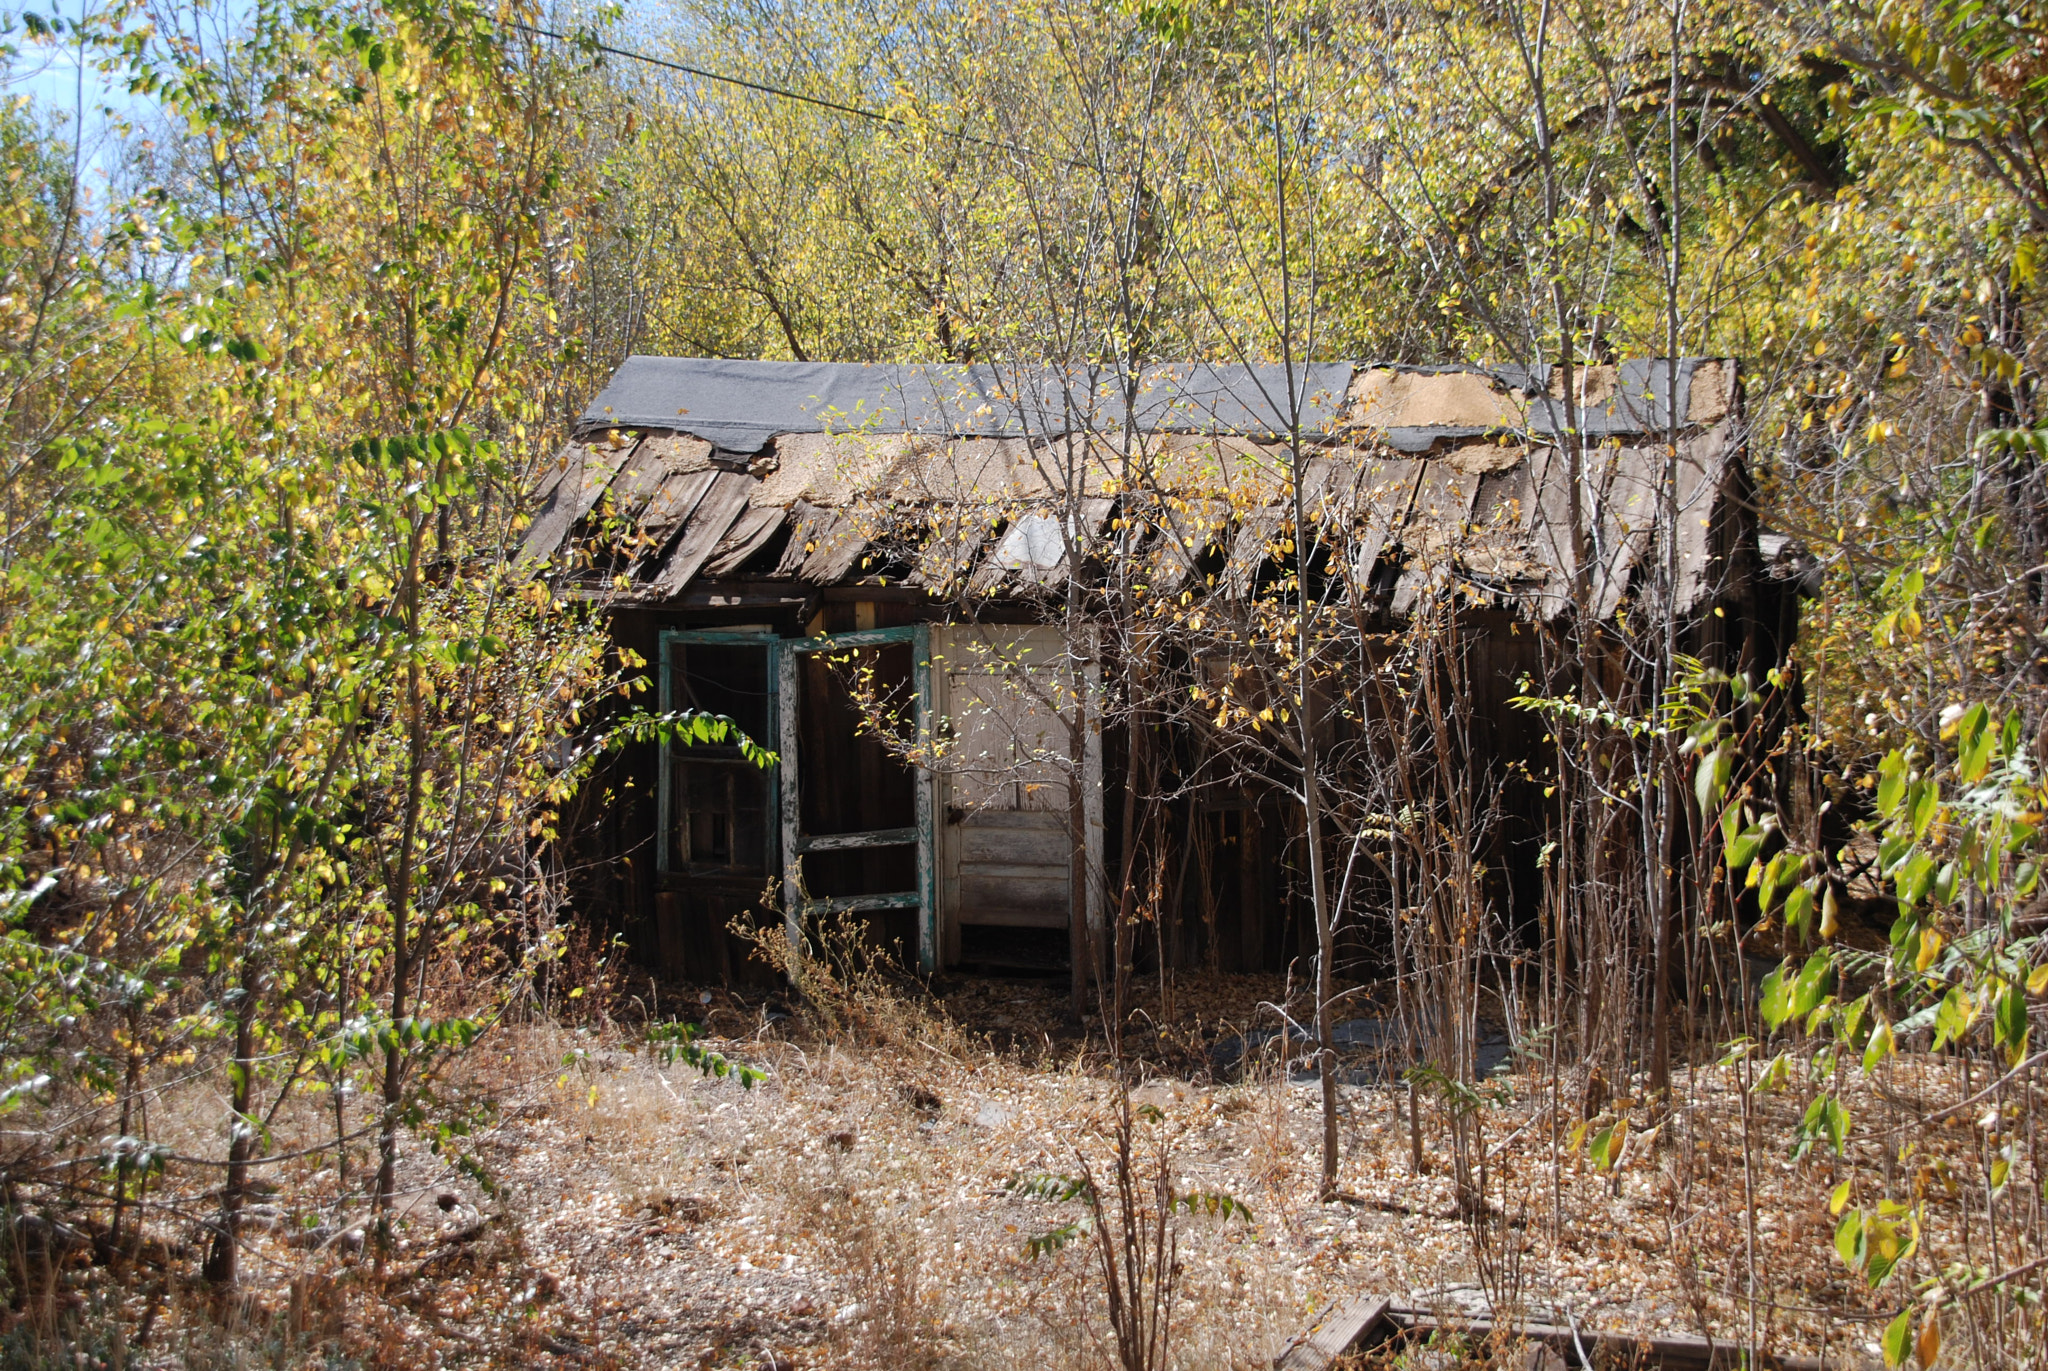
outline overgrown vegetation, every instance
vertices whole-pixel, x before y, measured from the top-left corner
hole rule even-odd
[[[515,1041],[564,1084],[622,1042],[751,1087],[762,1069],[650,1001],[635,1024],[571,949],[557,817],[613,738],[727,739],[723,721],[638,714],[645,664],[605,656],[601,603],[558,597],[518,552],[568,419],[625,353],[1079,364],[1088,389],[1126,390],[1157,359],[1463,361],[1546,368],[1569,418],[1586,369],[1617,356],[1741,358],[1756,518],[1817,557],[1822,589],[1783,668],[1709,670],[1679,650],[1675,560],[1616,618],[1594,614],[1595,530],[1574,514],[1575,576],[1524,701],[1555,744],[1541,927],[1511,927],[1480,870],[1500,777],[1463,774],[1472,728],[1456,604],[1478,592],[1449,564],[1394,632],[1367,617],[1349,533],[1322,526],[1297,421],[1275,479],[1290,496],[1234,609],[1150,594],[1137,534],[1172,524],[1190,566],[1248,511],[1160,512],[1157,453],[1135,434],[1099,432],[1122,512],[1102,547],[1081,545],[1089,461],[1045,450],[1069,575],[1045,596],[1069,649],[1051,700],[1078,833],[1084,738],[1108,719],[1127,731],[1135,776],[1102,946],[1077,945],[1070,1007],[1102,1016],[1047,1092],[1099,1069],[1115,1086],[1044,1167],[1068,1216],[1027,1233],[1061,1357],[1148,1368],[1265,1356],[1275,1328],[1181,1336],[1180,1240],[1242,1244],[1330,1205],[1405,1205],[1389,1169],[1448,1169],[1443,1197],[1493,1309],[1525,1313],[1563,1287],[1603,1196],[1658,1213],[1654,1260],[1697,1328],[1754,1348],[1834,1336],[1894,1364],[2039,1365],[2048,1224],[2040,1040],[2047,418],[2039,408],[2046,12],[1945,0],[1632,4],[718,2],[546,18],[526,5],[117,3],[87,16],[7,15],[9,78],[68,53],[126,92],[129,126],[91,145],[90,120],[25,98],[0,109],[0,925],[0,1177],[9,1360],[171,1356],[203,1362],[211,1327],[249,1356],[408,1361],[400,1327],[452,1327],[477,1362],[563,1345],[514,1205],[413,1249],[419,1169],[443,1163],[492,1198]],[[1244,1092],[1241,1188],[1184,1180],[1167,1111],[1131,1098],[1172,1038],[1191,988],[1134,974],[1170,884],[1161,835],[1201,768],[1263,777],[1296,814],[1319,947],[1279,1033],[1319,1075],[1313,1130],[1279,1074]],[[939,1237],[903,1222],[933,1088],[1015,1070],[844,939],[789,946],[763,948],[794,984],[796,1023],[754,1024],[806,1100],[902,1076],[902,1151],[864,1173],[834,1127],[773,1193],[840,1273],[879,1292],[825,1344],[847,1361],[931,1365],[972,1351],[940,1312]],[[1383,947],[1408,1115],[1338,1078],[1339,936]],[[1491,1081],[1474,1068],[1483,1019],[1515,1039],[1513,1069]],[[1203,740],[1196,769],[1145,748],[1172,728]],[[1574,430],[1558,446],[1577,475],[1601,450]],[[1254,1283],[1217,1278],[1202,1298],[1251,1301]],[[1653,517],[1677,533],[1676,469]]]

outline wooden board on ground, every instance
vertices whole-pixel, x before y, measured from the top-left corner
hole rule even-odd
[[[1331,1306],[1283,1352],[1274,1364],[1276,1371],[1324,1371],[1376,1331],[1390,1302],[1386,1297],[1359,1295]]]
[[[1525,1322],[1499,1327],[1512,1346],[1526,1347],[1529,1368],[1654,1368],[1658,1371],[1734,1371],[1752,1365],[1777,1371],[1821,1371],[1817,1358],[1760,1352],[1753,1360],[1739,1342],[1666,1334],[1635,1334],[1624,1331],[1594,1331],[1539,1322]],[[1496,1321],[1485,1317],[1460,1318],[1394,1305],[1385,1297],[1361,1294],[1332,1304],[1274,1360],[1275,1371],[1324,1371],[1382,1349],[1400,1355],[1397,1344],[1412,1346],[1438,1333],[1453,1333],[1467,1343],[1494,1337]]]

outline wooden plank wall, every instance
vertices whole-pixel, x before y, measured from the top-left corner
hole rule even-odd
[[[1276,971],[1310,951],[1314,939],[1299,862],[1302,838],[1297,810],[1269,787],[1253,783],[1176,801],[1164,826],[1175,838],[1166,864],[1177,919],[1164,940],[1168,957],[1182,967]],[[1457,760],[1475,791],[1499,800],[1487,843],[1490,895],[1525,926],[1533,926],[1542,900],[1538,859],[1550,823],[1543,790],[1548,750],[1544,717],[1508,703],[1529,676],[1538,691],[1562,689],[1556,677],[1545,686],[1545,629],[1508,610],[1469,608],[1460,613],[1455,695],[1469,711],[1469,752]],[[644,959],[702,974],[702,957],[660,955],[653,858],[655,771],[652,748],[628,749],[611,779],[618,808],[595,826],[612,862],[590,895],[590,908],[606,908]],[[1730,551],[1718,563],[1719,592],[1686,628],[1683,646],[1716,667],[1760,671],[1782,659],[1797,629],[1797,595]],[[1033,833],[1006,838],[991,831],[965,847],[959,824],[948,824],[943,800],[939,820],[942,954],[949,962],[958,956],[958,915],[965,902],[997,908],[992,897],[1015,863],[996,860],[1020,842],[1036,850],[1064,839],[1049,822],[1022,821]],[[828,727],[818,710],[803,743],[821,769],[807,801],[861,807],[861,817],[838,816],[854,827],[871,827],[868,797],[884,787],[878,744],[856,740],[843,718]],[[863,601],[856,586],[822,591],[802,618],[773,625],[782,634],[849,631],[940,618],[946,612],[909,592]],[[1385,941],[1373,932],[1389,898],[1371,873],[1357,883],[1352,933],[1341,953],[1347,974],[1373,975]],[[660,627],[711,626],[761,617],[737,608],[726,614],[625,611],[614,616],[616,641],[653,661]],[[1118,880],[1123,744],[1111,737],[1100,869]],[[907,874],[875,870],[833,872],[821,861],[815,876],[846,887],[907,888]],[[1730,500],[1711,540],[1722,549],[1741,549],[1748,537],[1740,500]],[[807,659],[804,690],[816,701],[833,694],[821,659]],[[1057,914],[1048,898],[1027,923],[1052,927]],[[1170,742],[1187,765],[1199,750],[1189,738]],[[846,860],[871,865],[891,854],[844,854]],[[1158,943],[1147,937],[1140,957],[1157,958]],[[1017,633],[1057,633],[1019,622]],[[829,825],[838,821],[820,811],[813,821]],[[985,882],[968,890],[962,876]]]

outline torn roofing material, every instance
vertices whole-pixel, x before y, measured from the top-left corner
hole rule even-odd
[[[666,429],[690,434],[736,454],[755,453],[780,434],[832,432],[919,433],[966,437],[1035,437],[1121,430],[1128,419],[1140,430],[1267,435],[1289,432],[1288,413],[1298,407],[1301,429],[1322,431],[1339,415],[1354,369],[1348,362],[1297,365],[1291,392],[1287,368],[1277,364],[1166,364],[1123,377],[1108,369],[922,364],[805,363],[633,356],[629,357],[580,418],[581,428]]]
[[[625,361],[579,419],[579,428],[659,429],[688,434],[734,454],[755,454],[780,434],[867,432],[994,438],[1116,432],[1128,425],[1140,431],[1271,437],[1297,429],[1315,435],[1358,424],[1380,431],[1390,446],[1409,453],[1503,429],[1550,437],[1573,429],[1600,437],[1652,432],[1672,425],[1671,388],[1688,399],[1678,421],[1700,423],[1696,378],[1702,359],[1639,359],[1575,372],[1575,403],[1566,404],[1558,369],[1382,366],[1344,362],[1299,364],[1290,372],[1281,364],[1174,363],[1149,366],[1127,374],[1108,368],[782,362],[635,355]]]
[[[1291,544],[1290,443],[1266,431],[1289,404],[1279,368],[1161,367],[1125,387],[1043,369],[1005,390],[993,369],[718,362],[631,358],[589,413],[601,414],[545,473],[524,555],[545,560],[566,544],[588,549],[627,597],[645,603],[675,599],[698,580],[746,574],[819,586],[886,575],[932,592],[1004,599],[1064,585],[1069,539],[1085,560],[1113,540],[1157,592],[1184,593],[1198,562],[1214,558],[1213,593],[1250,596]],[[1316,366],[1294,378],[1304,418],[1303,512],[1343,548],[1348,575],[1379,588],[1396,618],[1459,586],[1512,599],[1546,620],[1584,605],[1599,620],[1615,616],[1647,567],[1659,567],[1660,490],[1674,481],[1675,611],[1687,614],[1716,592],[1751,525],[1738,514],[1744,486],[1739,377],[1732,361],[1691,358],[1576,369],[1566,404],[1562,376],[1535,369]],[[1571,532],[1573,509],[1584,510],[1583,545]]]

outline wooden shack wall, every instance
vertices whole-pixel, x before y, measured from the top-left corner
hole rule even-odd
[[[1298,806],[1275,777],[1251,777],[1233,785],[1200,787],[1167,805],[1160,883],[1166,919],[1147,926],[1135,948],[1141,964],[1238,972],[1302,969],[1314,946]],[[1541,902],[1540,854],[1551,833],[1550,801],[1545,792],[1552,751],[1543,715],[1511,703],[1529,680],[1540,689],[1561,689],[1559,640],[1512,610],[1469,607],[1458,612],[1452,637],[1457,665],[1446,677],[1470,726],[1455,764],[1465,784],[1495,807],[1485,837],[1487,897],[1533,940]],[[746,966],[746,948],[720,929],[677,926],[664,918],[657,870],[658,748],[635,743],[602,766],[578,804],[572,883],[575,902],[591,923],[624,936],[637,962],[680,979],[760,979],[763,968]],[[865,596],[854,586],[793,597],[787,585],[712,585],[700,588],[687,606],[621,609],[612,615],[613,641],[646,661],[649,681],[656,681],[662,630],[763,625],[781,636],[893,626],[941,617],[944,610],[913,594]],[[1680,648],[1724,669],[1760,672],[1783,661],[1797,629],[1798,600],[1790,584],[1772,580],[1744,558],[1740,513],[1716,534],[1725,554],[1722,592],[1683,627]],[[1362,978],[1385,970],[1388,893],[1372,862],[1353,879],[1339,973]],[[1114,727],[1104,737],[1102,864],[1113,911],[1119,900],[1130,741]],[[853,749],[842,781],[856,794],[861,780]],[[1165,744],[1185,754],[1201,750],[1185,737]],[[653,708],[652,691],[633,703]]]

